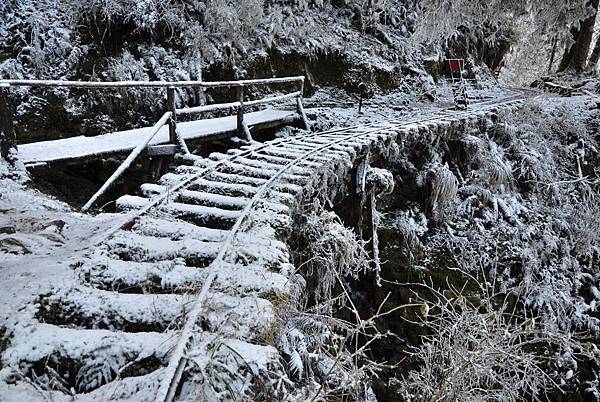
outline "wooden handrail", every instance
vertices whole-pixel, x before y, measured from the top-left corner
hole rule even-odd
[[[176,128],[177,116],[176,99],[175,88],[171,86],[167,88],[167,110],[171,113],[171,117],[169,120],[169,141],[172,145],[177,143]]]
[[[187,108],[177,109],[177,114],[180,115],[198,113],[208,112],[225,109],[236,108],[242,106],[241,102],[239,101],[227,103],[207,105]],[[292,93],[273,97],[269,97],[261,99],[249,101],[244,101],[243,106],[252,106],[262,104],[266,104],[283,100],[297,98],[301,96],[301,91],[297,91]]]
[[[201,81],[104,81],[92,81],[88,82],[84,81],[41,80],[0,80],[0,86],[19,86],[42,87],[61,87],[84,88],[99,89],[122,88],[161,88],[172,87],[176,88],[191,87],[209,88],[228,87],[238,87],[254,85],[263,85],[279,83],[304,82],[305,76],[296,76],[294,77],[268,78],[231,81],[215,81],[211,82]]]
[[[177,114],[180,115],[192,114],[210,112],[219,110],[230,109],[236,108],[240,106],[240,101],[235,102],[214,104],[199,106],[186,108],[177,109]]]
[[[302,105],[303,90],[305,79],[304,75],[289,77],[207,82],[203,81],[92,81],[35,80],[0,80],[0,87],[22,86],[37,87],[56,87],[100,89],[137,88],[163,88],[167,90],[167,106],[171,116],[169,123],[170,142],[176,144],[176,129],[177,115],[200,113],[233,108],[237,108],[238,120],[238,132],[251,140],[250,132],[244,124],[244,107],[275,102],[288,99],[297,98],[297,110],[302,120],[303,125],[307,128],[307,122]],[[239,100],[235,102],[176,109],[175,88],[196,87],[206,89],[210,88],[233,87],[238,89]],[[280,83],[299,83],[300,90],[289,94],[244,102],[243,95],[245,86],[275,84]]]
[[[302,96],[302,92],[298,91],[292,93],[278,96],[271,97],[255,100],[243,102],[245,106],[252,106],[261,104],[265,104],[275,102],[282,101],[288,99],[298,98]]]

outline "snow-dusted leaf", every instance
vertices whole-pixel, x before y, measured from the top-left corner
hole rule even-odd
[[[293,350],[290,356],[289,363],[289,368],[292,373],[298,376],[299,379],[302,379],[304,368],[302,359],[298,351],[294,350]]]

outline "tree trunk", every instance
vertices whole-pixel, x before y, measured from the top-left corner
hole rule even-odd
[[[597,68],[598,62],[600,59],[600,35],[597,40],[592,53],[590,59],[588,63],[588,69],[590,70],[594,70]]]
[[[571,33],[575,41],[574,45],[566,50],[558,70],[560,72],[569,69],[577,71],[582,71],[586,66],[589,52],[593,36],[598,7],[600,0],[590,0],[587,5],[593,8],[593,14],[582,21],[579,30],[572,28]]]
[[[570,31],[573,40],[573,44],[570,44],[566,47],[562,58],[557,71],[560,72],[565,71],[570,65],[573,58],[574,50],[575,46],[578,41],[580,31],[573,27]]]
[[[16,139],[13,124],[13,109],[11,101],[8,95],[8,91],[0,89],[0,157],[7,159],[10,149],[16,147]]]
[[[548,69],[548,73],[550,73],[552,72],[552,68],[554,64],[556,53],[557,49],[558,39],[556,36],[553,40],[553,43],[550,58]]]
[[[600,0],[591,0],[590,3],[594,11],[592,15],[584,20],[581,26],[579,39],[575,48],[575,52],[572,66],[575,70],[580,71],[584,70],[586,66],[594,31],[595,21],[596,23],[597,12]]]

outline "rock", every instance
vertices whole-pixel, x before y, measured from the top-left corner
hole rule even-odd
[[[66,225],[66,222],[60,219],[56,219],[48,222],[42,223],[39,225],[39,229],[42,230],[50,229],[56,233],[62,233],[63,230]]]
[[[17,231],[16,230],[14,226],[0,226],[0,234],[13,234]]]
[[[0,239],[0,251],[6,252],[12,254],[31,254],[31,250],[21,241],[15,238],[11,237]]]

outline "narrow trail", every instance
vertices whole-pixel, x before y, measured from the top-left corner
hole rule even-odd
[[[353,164],[361,152],[372,147],[384,148],[415,132],[445,130],[479,122],[494,115],[501,109],[516,109],[523,103],[524,94],[474,104],[467,110],[458,111],[445,109],[411,120],[381,122],[275,140],[201,158],[190,154],[177,156],[178,168],[162,177],[157,184],[142,184],[142,196],[123,196],[117,200],[117,208],[126,212],[107,230],[98,231],[83,244],[71,245],[46,258],[60,258],[78,261],[75,268],[81,282],[78,286],[41,295],[36,304],[24,310],[30,324],[18,328],[9,347],[9,365],[27,368],[23,375],[31,380],[49,373],[63,379],[55,388],[90,400],[117,392],[116,383],[123,382],[122,391],[144,388],[144,400],[173,401],[182,390],[182,383],[190,381],[186,373],[195,366],[207,365],[201,354],[215,353],[214,345],[217,341],[245,358],[239,363],[241,372],[252,366],[252,357],[243,351],[251,349],[253,355],[275,361],[279,358],[273,347],[261,345],[266,332],[275,320],[273,296],[290,294],[288,275],[294,271],[286,244],[280,240],[291,228],[291,218],[299,201],[325,182],[327,168]]]

